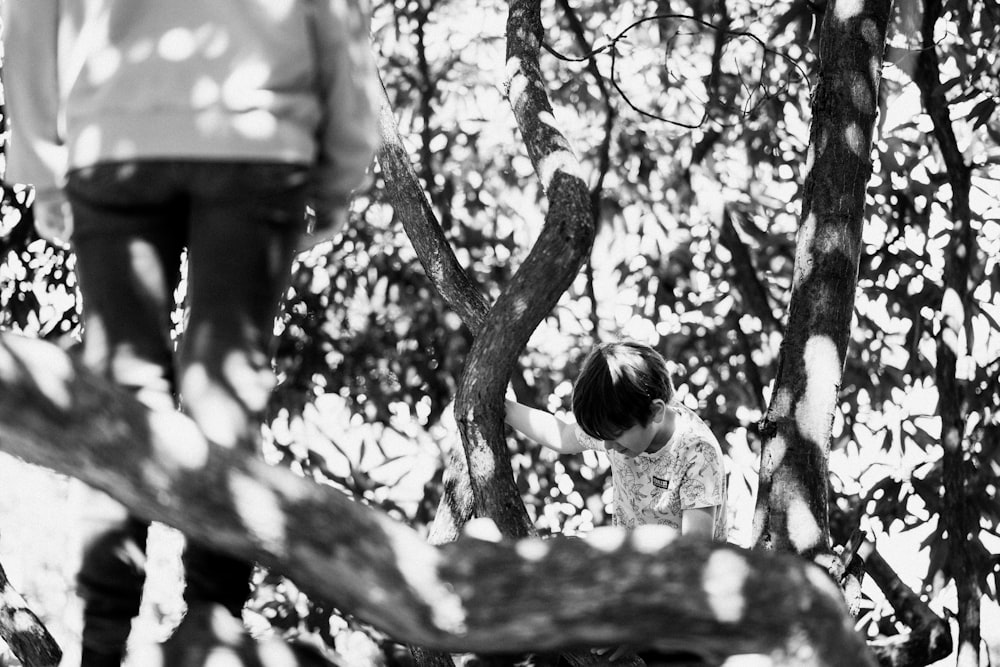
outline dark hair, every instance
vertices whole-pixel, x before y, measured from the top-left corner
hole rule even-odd
[[[653,402],[658,399],[668,402],[672,400],[674,393],[671,377],[664,358],[655,350],[647,345],[630,341],[600,344],[590,352],[584,362],[573,391],[572,410],[579,426],[591,437],[606,440],[614,439],[623,431],[636,425],[648,425],[653,413]]]

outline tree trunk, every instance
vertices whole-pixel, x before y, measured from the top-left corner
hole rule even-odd
[[[821,30],[820,71],[814,96],[808,163],[789,309],[773,393],[761,427],[763,439],[759,497],[754,520],[754,541],[759,546],[815,557],[830,552],[827,487],[830,435],[849,340],[860,253],[866,189],[872,168],[870,155],[880,73],[891,0],[829,1]]]
[[[455,402],[464,448],[453,450],[444,477],[444,494],[429,537],[431,544],[442,544],[456,539],[462,526],[475,514],[492,518],[506,535],[520,538],[534,533],[513,480],[503,430],[502,395],[517,358],[537,324],[550,311],[575,276],[593,238],[593,224],[589,217],[587,192],[581,178],[567,176],[565,170],[576,163],[560,134],[552,127],[539,129],[537,119],[530,116],[539,110],[551,110],[542,88],[529,87],[512,100],[530,153],[549,196],[551,211],[540,238],[504,296],[491,311],[479,290],[460,267],[422,191],[394,121],[388,99],[384,97],[380,111],[381,145],[378,157],[392,202],[431,281],[476,337]],[[541,81],[537,58],[540,17],[537,4],[528,12],[511,10],[511,21],[519,21],[518,30],[509,41],[508,51],[528,57],[528,62],[514,75],[521,80]],[[418,649],[413,656],[424,667],[441,663],[445,657]],[[560,161],[554,173],[544,173],[544,162]],[[574,660],[575,664],[591,663],[590,657]],[[525,45],[527,35],[534,35],[535,41]],[[535,22],[525,28],[524,20]]]
[[[506,537],[522,537],[534,533],[513,478],[503,428],[503,394],[517,360],[535,327],[551,310],[574,279],[593,242],[594,232],[587,185],[578,174],[579,163],[562,134],[546,120],[553,117],[537,60],[542,35],[539,0],[512,0],[507,25],[508,96],[528,152],[548,199],[548,212],[540,235],[508,287],[497,300],[472,346],[456,397],[455,414],[464,443],[476,515],[493,519]]]
[[[967,479],[973,474],[971,444],[966,434],[967,404],[967,385],[957,378],[957,360],[963,356],[961,342],[971,304],[969,285],[970,269],[978,251],[971,222],[970,196],[972,168],[965,161],[952,126],[948,102],[941,84],[939,61],[934,36],[935,25],[942,12],[942,0],[925,0],[921,34],[923,46],[918,55],[914,79],[920,89],[923,108],[932,120],[935,140],[942,155],[951,189],[951,219],[953,224],[945,254],[943,298],[939,309],[941,324],[937,337],[935,377],[938,393],[938,411],[941,421],[942,460],[944,489],[941,516],[947,535],[949,557],[948,566],[957,590],[958,648],[957,667],[978,667],[980,663],[981,628],[980,609],[982,594],[972,549],[967,542],[977,540],[980,529],[979,518],[968,502]]]
[[[789,665],[874,665],[871,655],[853,628],[838,590],[819,569],[791,555],[747,551],[692,538],[669,539],[670,531],[650,526],[629,534],[617,528],[601,529],[590,540],[568,539],[506,541],[496,544],[469,538],[441,547],[429,546],[414,530],[327,487],[242,453],[206,443],[191,420],[180,413],[150,413],[127,392],[92,374],[59,349],[45,342],[4,334],[0,338],[0,446],[14,455],[78,478],[109,493],[139,516],[165,523],[214,548],[286,573],[308,592],[369,623],[398,640],[445,651],[508,652],[626,643],[664,650],[683,649],[718,658],[739,653],[767,653]]]

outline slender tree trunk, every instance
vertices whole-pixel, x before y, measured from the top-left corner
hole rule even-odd
[[[564,251],[566,240],[579,239],[581,233],[565,227],[580,224],[576,219],[566,221],[554,216],[519,272],[513,288],[518,300],[534,304],[531,310],[512,312],[508,304],[517,302],[501,299],[492,313],[481,291],[461,268],[424,194],[401,139],[387,96],[383,96],[380,112],[381,144],[378,158],[389,195],[427,275],[443,298],[460,316],[477,339],[490,326],[499,336],[486,335],[485,352],[473,352],[463,374],[462,388],[474,394],[478,390],[469,386],[484,378],[502,393],[517,356],[537,324],[551,309],[574,276],[583,251],[571,245],[569,252]],[[484,431],[475,420],[462,429],[463,442],[472,442],[484,467],[470,469],[465,446],[453,448],[444,477],[444,494],[429,535],[430,544],[440,545],[456,540],[462,527],[475,513],[474,479],[478,480],[479,495],[486,498],[484,513],[506,527],[507,535],[524,536],[534,533],[513,482],[503,431],[502,415],[498,412],[483,418],[490,431]],[[533,125],[527,128],[532,131],[529,152],[541,161],[557,155],[565,143],[559,134],[536,133]],[[410,650],[421,667],[434,667],[450,664],[447,655],[415,647]],[[553,186],[549,199],[571,216],[578,207],[576,200],[567,202],[567,188]],[[589,665],[595,660],[591,655],[566,654],[573,665]],[[564,277],[552,283],[538,277],[554,266]],[[544,95],[536,91],[529,97],[535,106],[547,106]],[[593,226],[583,225],[582,238],[587,247],[593,235]],[[483,396],[477,396],[471,403],[474,412]],[[536,285],[546,285],[548,289],[535,294]],[[485,322],[492,315],[492,325]],[[552,260],[557,256],[564,264]]]
[[[477,516],[492,518],[506,537],[523,537],[533,532],[513,478],[503,428],[503,395],[517,359],[538,323],[550,312],[575,277],[593,242],[594,229],[589,202],[589,189],[579,174],[579,163],[562,134],[546,120],[553,117],[538,63],[542,32],[539,0],[512,0],[507,25],[507,57],[509,78],[505,87],[527,149],[549,202],[544,226],[534,246],[490,312],[471,349],[456,397],[455,414],[463,437]]]
[[[807,176],[805,181],[791,297],[774,390],[762,425],[763,443],[759,497],[754,522],[754,541],[759,546],[816,557],[830,552],[827,487],[830,435],[849,339],[860,252],[866,190],[872,168],[870,156],[880,74],[891,0],[831,0],[827,6],[821,32],[820,69],[813,101]],[[831,570],[840,560],[827,558]]]
[[[977,539],[980,528],[977,513],[968,504],[968,480],[973,473],[971,444],[966,432],[968,387],[957,376],[957,362],[963,355],[961,344],[971,304],[969,285],[970,270],[978,252],[971,223],[970,195],[972,168],[966,162],[958,144],[950,116],[949,104],[941,87],[940,68],[934,36],[935,26],[942,13],[942,0],[925,0],[921,33],[923,46],[918,55],[914,79],[920,89],[924,110],[932,120],[935,139],[943,159],[951,191],[951,212],[952,228],[945,254],[943,298],[939,310],[941,322],[937,337],[935,378],[939,397],[938,408],[941,424],[943,478],[945,492],[942,500],[941,519],[946,527],[949,553],[948,566],[957,588],[958,648],[957,667],[978,667],[980,663],[981,628],[980,609],[982,595],[973,554],[967,543]]]

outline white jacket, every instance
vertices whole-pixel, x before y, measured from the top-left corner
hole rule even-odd
[[[369,42],[369,17],[364,0],[3,0],[4,86],[12,136],[7,151],[7,181],[34,184],[38,193],[62,187],[67,171],[101,162],[140,159],[199,159],[225,161],[271,161],[314,165],[314,205],[325,209],[346,203],[350,191],[362,183],[377,141],[376,113],[379,86]]]

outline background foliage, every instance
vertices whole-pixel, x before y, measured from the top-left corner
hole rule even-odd
[[[581,356],[594,341],[629,335],[655,345],[670,359],[681,401],[702,413],[725,446],[730,477],[732,541],[748,545],[755,487],[756,427],[769,397],[791,277],[799,195],[804,173],[819,4],[803,2],[709,1],[562,1],[543,4],[546,49],[542,62],[557,120],[598,190],[598,235],[591,261],[525,349],[512,389],[523,402],[565,412]],[[424,528],[437,506],[445,454],[458,442],[449,409],[472,337],[429,285],[381,187],[377,165],[370,188],[357,198],[353,223],[331,248],[299,258],[282,319],[276,365],[280,380],[266,431],[268,456]],[[921,44],[919,7],[899,2],[882,79],[875,173],[870,188],[853,336],[833,435],[834,536],[842,544],[857,526],[872,531],[888,560],[941,611],[950,608],[948,542],[940,527],[941,456],[934,381],[934,336],[939,327],[950,188],[912,77]],[[389,96],[423,186],[462,264],[491,299],[498,295],[530,248],[543,220],[542,195],[503,95],[505,3],[396,0],[375,3],[374,41]],[[972,260],[974,307],[969,311],[960,374],[966,390],[971,466],[969,501],[983,528],[975,543],[986,618],[996,618],[1000,566],[997,414],[1000,366],[1000,195],[998,9],[994,2],[947,2],[935,36],[954,130],[973,173],[972,210],[978,253]],[[73,257],[34,239],[27,189],[11,184],[4,189],[0,276],[0,326],[72,344],[78,334]],[[511,436],[512,464],[529,512],[542,534],[575,533],[609,522],[606,463],[594,456],[554,458]],[[396,661],[384,639],[304,600],[290,583],[262,572],[252,617],[261,629],[320,633],[352,665]],[[38,557],[19,572],[3,557],[12,577],[63,638],[76,632],[65,602],[72,588],[69,566]],[[164,555],[163,576],[152,583],[143,619],[155,637],[178,619],[177,569]],[[40,553],[52,545],[17,523],[34,511],[19,503],[0,514],[3,553]],[[897,631],[896,619],[873,590],[861,622],[870,634]],[[51,479],[48,498],[30,504],[47,512],[72,505],[73,484]],[[4,458],[14,484],[29,474]],[[158,543],[176,551],[178,539],[164,530]],[[1000,644],[984,621],[987,640]]]

